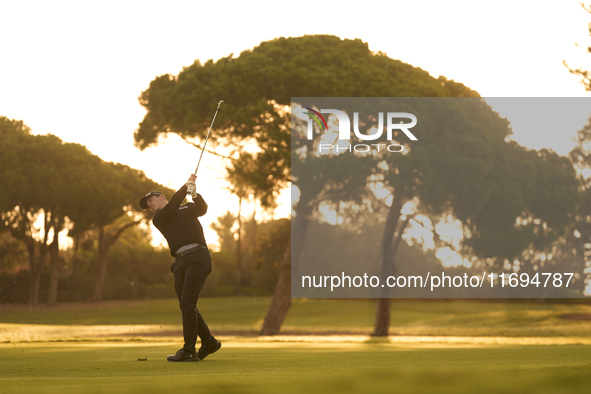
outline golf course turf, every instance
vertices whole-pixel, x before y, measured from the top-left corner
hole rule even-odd
[[[41,308],[31,311],[13,306],[0,306],[0,393],[160,393],[164,392],[279,393],[319,392],[323,393],[376,392],[419,393],[546,393],[587,392],[591,382],[591,338],[588,321],[568,316],[586,316],[590,308],[585,305],[558,305],[456,302],[400,301],[393,304],[392,337],[382,339],[369,337],[374,304],[369,301],[313,300],[296,300],[285,325],[287,335],[260,337],[253,335],[270,299],[219,298],[202,300],[204,316],[210,311],[210,325],[224,343],[220,351],[203,361],[192,363],[168,363],[165,356],[181,348],[177,307],[173,300],[158,300],[132,303],[105,303],[101,305],[65,305],[57,309]],[[505,326],[509,335],[499,335]],[[227,310],[215,309],[227,304]]]

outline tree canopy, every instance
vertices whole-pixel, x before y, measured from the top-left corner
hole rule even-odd
[[[123,215],[132,212],[144,216],[136,202],[150,189],[168,190],[147,178],[142,172],[123,165],[105,162],[79,144],[65,143],[54,135],[32,135],[30,130],[23,122],[0,117],[0,135],[4,141],[0,148],[0,201],[1,225],[17,238],[27,241],[32,279],[30,294],[32,303],[36,303],[38,280],[48,252],[49,234],[54,232],[52,244],[57,252],[59,234],[69,220],[71,234],[104,227]],[[43,217],[43,226],[37,229],[36,222],[37,217]],[[42,239],[39,253],[35,244],[38,239]]]
[[[235,145],[238,150],[241,141],[255,140],[260,149],[256,157],[253,182],[263,200],[271,198],[269,191],[276,193],[289,182],[291,174],[290,151],[290,123],[289,112],[285,107],[290,105],[292,97],[474,97],[479,95],[463,85],[442,77],[435,79],[424,70],[390,58],[383,53],[370,51],[368,45],[360,40],[344,40],[328,34],[293,38],[280,38],[263,43],[251,50],[243,51],[237,58],[232,55],[215,61],[195,62],[176,76],[166,74],[155,78],[138,99],[148,112],[133,135],[140,150],[157,143],[159,137],[172,132],[184,137],[204,138],[219,99],[225,99],[223,110],[219,112],[210,141]],[[240,158],[235,165],[240,166]]]

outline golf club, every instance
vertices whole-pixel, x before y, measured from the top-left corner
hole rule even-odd
[[[194,172],[194,175],[196,175],[201,161],[201,159],[205,150],[205,147],[207,143],[211,130],[218,112],[221,104],[225,101],[221,99],[218,103],[217,107],[206,137],[206,139],[202,148],[202,150],[197,166]],[[192,194],[193,191],[195,186],[193,185],[189,185],[187,192],[188,194]]]

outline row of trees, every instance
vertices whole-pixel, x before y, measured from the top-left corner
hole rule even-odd
[[[143,173],[123,165],[104,162],[81,145],[65,143],[55,136],[36,136],[23,122],[0,117],[0,136],[4,139],[0,151],[0,241],[0,300],[21,303],[24,299],[33,305],[41,301],[54,306],[58,300],[80,301],[122,298],[152,297],[160,295],[173,296],[168,269],[170,256],[167,250],[154,250],[150,245],[150,236],[147,224],[152,214],[139,208],[136,201],[148,190],[162,190],[170,195],[172,191],[146,178]],[[220,238],[222,250],[216,254],[216,269],[205,290],[209,295],[250,294],[268,294],[275,282],[278,270],[276,262],[277,247],[283,248],[289,236],[289,226],[286,220],[257,223],[255,217],[240,226],[243,239],[236,240],[233,228],[240,217],[227,213],[214,227]],[[63,250],[66,235],[73,240],[73,247]]]
[[[133,226],[125,230],[109,250],[101,292],[101,300],[128,299],[138,299],[162,297],[174,297],[174,291],[170,283],[171,275],[169,270],[170,256],[167,250],[162,248],[156,249],[150,244],[150,229],[144,226]],[[100,269],[98,255],[98,230],[90,230],[78,242],[76,249],[73,247],[60,249],[57,257],[58,285],[57,302],[87,302],[95,299],[96,284],[99,278]],[[28,303],[30,275],[26,250],[15,249],[21,254],[13,254],[11,266],[0,266],[5,268],[0,274],[0,302]],[[46,302],[50,292],[50,267],[46,264],[41,270],[38,291],[39,302]],[[9,238],[14,247],[24,243],[15,239],[7,232],[3,236]]]
[[[215,261],[215,267],[202,292],[202,296],[257,295],[268,295],[272,293],[280,269],[279,262],[289,236],[289,219],[280,219],[256,224],[248,220],[243,229],[243,240],[241,244],[243,261],[241,276],[238,275],[237,250],[238,243],[235,237],[236,216],[228,213],[218,219],[214,226],[220,238],[221,250],[212,253]],[[169,269],[171,257],[167,248],[154,248],[151,244],[150,228],[142,225],[127,228],[109,250],[102,293],[102,300],[161,298],[175,297],[172,274]],[[98,229],[86,231],[83,236],[78,238],[76,248],[61,249],[56,258],[59,276],[57,301],[62,302],[83,302],[92,300],[100,270],[99,261]],[[1,232],[0,237],[0,302],[25,303],[28,299],[28,287],[30,274],[25,243],[12,237],[9,232]],[[41,301],[46,301],[49,294],[50,270],[46,264],[41,270],[38,294]]]
[[[290,221],[286,219],[271,220],[264,222],[257,222],[254,217],[247,220],[241,219],[238,215],[228,212],[210,226],[217,232],[221,250],[213,255],[215,266],[212,274],[212,278],[208,279],[207,286],[211,284],[225,286],[228,290],[226,294],[242,295],[249,294],[269,294],[273,291],[280,269],[280,261],[290,236]]]
[[[39,303],[39,284],[43,268],[49,264],[49,291],[47,303],[53,306],[57,301],[59,274],[58,262],[60,237],[64,229],[74,241],[74,253],[78,250],[81,241],[93,233],[98,246],[98,265],[91,298],[96,301],[102,300],[106,274],[107,258],[110,249],[125,230],[138,224],[147,218],[137,205],[138,197],[153,189],[168,190],[146,177],[144,173],[124,165],[105,162],[79,144],[65,143],[54,135],[33,135],[28,127],[21,121],[0,117],[0,137],[3,141],[0,150],[0,232],[9,232],[13,238],[25,245],[28,257],[29,271],[29,304]]]
[[[417,214],[429,217],[434,224],[443,216],[450,215],[461,221],[467,235],[460,251],[497,268],[525,253],[536,255],[545,250],[575,221],[579,185],[572,163],[550,151],[530,151],[506,139],[511,133],[508,123],[481,101],[477,92],[444,77],[434,78],[424,71],[370,50],[361,40],[344,40],[331,36],[306,36],[265,42],[251,50],[213,62],[196,62],[176,76],[166,75],[155,78],[139,100],[148,111],[134,137],[140,150],[157,142],[159,136],[171,132],[184,136],[203,138],[216,102],[223,97],[227,105],[220,115],[214,144],[238,147],[228,171],[235,183],[259,200],[262,206],[271,207],[277,192],[291,182],[299,188],[300,195],[292,222],[293,235],[285,250],[282,268],[261,334],[277,334],[291,303],[291,271],[297,270],[308,224],[318,219],[319,204],[348,205],[380,212],[385,223],[381,243],[380,263],[386,273],[391,272],[402,237],[412,217],[400,212],[407,202],[414,201]],[[316,155],[314,143],[291,135],[290,103],[293,97],[465,97],[477,99],[451,103],[454,116],[447,117],[435,108],[425,108],[422,123],[428,124],[421,135],[421,144],[407,146],[409,154],[384,156]],[[387,335],[390,318],[390,298],[378,299],[374,335]],[[381,208],[382,201],[372,202],[367,186],[378,181],[390,192],[391,202]],[[244,153],[243,146],[254,141],[260,149],[255,153]]]

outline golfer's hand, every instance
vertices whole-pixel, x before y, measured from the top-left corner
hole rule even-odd
[[[186,184],[187,186],[187,193],[191,195],[192,197],[196,197],[197,193],[196,192],[196,186],[195,184],[196,176],[195,174],[191,174]]]

